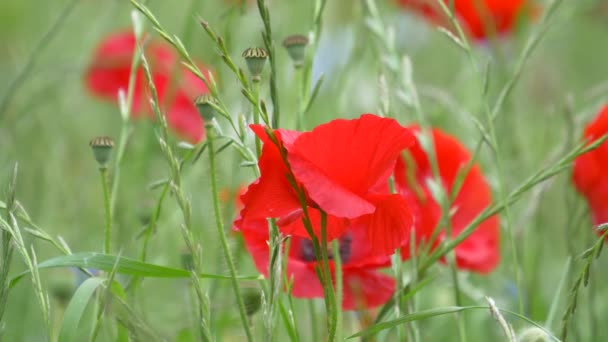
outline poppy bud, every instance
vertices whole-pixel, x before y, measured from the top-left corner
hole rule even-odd
[[[261,294],[259,289],[255,288],[242,288],[242,294],[246,312],[247,316],[251,316],[254,314],[260,309],[261,305]]]
[[[68,303],[72,296],[74,291],[74,285],[72,279],[68,278],[64,278],[53,280],[50,285],[50,291],[52,295],[60,304],[65,306]]]
[[[249,48],[244,51],[242,55],[245,59],[250,73],[252,77],[252,82],[258,82],[262,79],[260,77],[268,57],[268,54],[266,50],[262,48]]]
[[[181,259],[182,267],[187,270],[189,270],[189,271],[194,269],[194,262],[193,255],[188,251],[186,251],[181,253]]]
[[[137,212],[137,216],[141,224],[141,225],[146,226],[150,223],[150,219],[151,221],[155,209],[154,204],[152,201],[145,201],[144,203],[140,205]]]
[[[105,136],[101,136],[95,138],[90,141],[90,145],[93,151],[94,156],[100,167],[105,167],[110,158],[111,152],[114,145],[113,140],[109,137]]]
[[[310,40],[304,35],[292,35],[283,40],[283,45],[286,49],[291,58],[294,63],[295,68],[301,68],[304,62],[305,50]]]
[[[211,103],[215,104],[216,102],[214,98],[209,94],[202,94],[195,100],[195,104],[198,110],[200,115],[204,121],[211,121],[214,117],[216,113],[216,109],[211,105]]]
[[[539,342],[550,341],[550,339],[546,332],[536,327],[534,327],[523,330],[519,336],[518,341],[527,342]]]

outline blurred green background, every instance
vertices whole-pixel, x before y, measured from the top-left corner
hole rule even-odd
[[[84,87],[83,74],[99,41],[110,32],[130,27],[131,4],[125,0],[3,0],[0,4],[0,184],[4,189],[15,162],[19,164],[17,197],[34,221],[48,233],[62,236],[73,251],[100,251],[103,243],[103,199],[97,171],[88,143],[93,136],[108,135],[118,140],[121,122],[117,106],[93,98]],[[604,1],[563,1],[552,20],[552,25],[534,51],[496,123],[509,191],[579,140],[582,126],[608,98],[608,8]],[[571,187],[567,171],[524,197],[512,209],[517,250],[520,261],[527,317],[541,323],[546,320],[568,257],[575,258],[569,280],[581,269],[578,257],[595,239],[588,218],[574,225],[570,220],[584,204]],[[456,136],[472,150],[480,134],[465,113],[482,114],[479,84],[462,51],[441,33],[387,1],[378,1],[386,22],[394,26],[397,49],[411,57],[422,104],[433,124]],[[371,35],[365,26],[363,2],[352,0],[329,0],[314,69],[314,79],[325,73],[325,82],[305,124],[308,129],[335,118],[350,118],[366,112],[379,112],[378,82],[382,67]],[[201,16],[225,38],[233,59],[245,67],[240,55],[246,47],[261,45],[262,24],[256,6],[249,6],[245,14],[221,0],[197,0],[169,1],[150,0],[147,4],[168,31],[181,37],[191,54],[216,70],[221,90],[233,113],[247,113],[249,104],[241,97],[238,83],[219,58],[215,48],[195,19]],[[125,256],[136,256],[139,250],[140,216],[150,210],[159,194],[148,185],[169,174],[150,121],[136,121],[124,158],[115,219],[115,243]],[[135,308],[157,332],[173,341],[181,330],[192,325],[188,280],[146,280]],[[204,273],[227,273],[212,223],[207,163],[199,162],[184,172],[185,188],[192,200],[195,228],[204,247]],[[593,266],[590,287],[582,291],[571,334],[574,341],[600,341],[608,338],[608,327],[602,324],[608,309],[608,276],[601,273],[608,265],[604,255]],[[22,282],[10,292],[2,341],[39,341],[45,338],[40,311],[29,282]],[[467,304],[483,304],[484,294],[495,298],[500,307],[517,310],[514,271],[507,237],[504,233],[502,266],[488,276],[462,275]],[[512,36],[492,44],[478,43],[474,50],[480,65],[491,59],[490,96],[492,100],[512,74],[535,24],[520,26]],[[181,268],[180,256],[185,250],[180,228],[182,218],[173,198],[166,199],[157,231],[151,242],[149,262]],[[314,1],[269,0],[276,44],[288,35],[309,31]],[[241,340],[242,335],[228,282],[205,282],[208,287],[219,340]],[[278,48],[278,76],[284,128],[294,128],[296,101],[292,69],[286,52]],[[238,156],[230,149],[221,155],[220,187],[234,193],[239,186],[253,181],[251,170],[240,168]],[[453,305],[447,269],[439,265],[440,275],[419,297],[419,308]],[[487,311],[465,313],[471,337],[480,341],[502,337]],[[453,340],[457,326],[454,317],[448,316],[421,322],[422,340]],[[255,269],[236,235],[229,236],[241,274],[255,274]],[[43,283],[51,294],[59,282],[76,282],[70,270],[42,271]],[[479,162],[495,190],[497,181],[492,155],[485,150]],[[395,98],[391,106],[401,123],[414,123],[413,111]],[[48,245],[28,237],[41,261],[59,254]],[[556,333],[567,298],[567,288],[557,297],[558,312],[551,328]],[[309,321],[304,304],[296,300],[303,335]],[[53,322],[60,324],[61,304],[53,298]],[[346,330],[355,333],[355,313],[348,313]],[[233,204],[229,200],[225,209],[226,223],[234,218]],[[14,257],[11,275],[25,268],[19,257]],[[520,334],[526,325],[513,318],[513,325]],[[269,99],[268,88],[262,87],[262,97]],[[389,79],[389,88],[398,80]]]

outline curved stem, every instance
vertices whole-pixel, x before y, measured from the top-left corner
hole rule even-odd
[[[297,95],[298,101],[297,106],[298,110],[296,114],[297,115],[296,120],[296,130],[301,131],[303,128],[303,118],[306,107],[308,100],[305,94],[306,92],[306,82],[304,78],[303,68],[295,68],[294,71],[295,82],[299,88]]]
[[[221,212],[219,204],[219,199],[217,187],[217,181],[215,173],[215,152],[214,145],[215,131],[212,123],[206,123],[206,130],[208,137],[208,145],[211,181],[212,196],[215,219],[219,237],[226,261],[228,265],[231,277],[231,282],[238,306],[243,327],[249,341],[254,340],[250,329],[243,299],[240,292],[238,282],[236,278],[236,270],[227,241]]]
[[[8,87],[6,92],[0,101],[0,115],[2,115],[7,109],[13,97],[17,91],[33,71],[37,59],[41,54],[41,53],[56,36],[68,17],[79,2],[81,0],[73,0],[65,6],[61,13],[49,29],[39,41],[34,48],[23,68],[12,81]]]
[[[260,105],[259,92],[259,81],[253,80],[252,83],[252,90],[254,98],[255,104],[253,110],[253,120],[256,125],[260,123],[260,116],[259,111],[258,109]],[[261,143],[260,139],[256,136],[255,138],[256,154],[258,158],[260,157],[261,153]]]
[[[110,203],[110,196],[109,187],[107,181],[107,167],[100,167],[100,172],[101,180],[104,196],[105,218],[105,223],[104,254],[111,254],[111,225],[112,219]]]

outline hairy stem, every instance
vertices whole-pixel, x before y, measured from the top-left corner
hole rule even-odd
[[[217,186],[214,142],[215,136],[215,129],[210,122],[206,124],[206,130],[208,137],[209,165],[210,167],[212,198],[217,231],[224,254],[224,256],[228,265],[231,277],[231,282],[236,299],[238,304],[241,321],[249,342],[253,340],[253,336],[249,324],[243,299],[241,295],[237,279],[236,278],[236,270],[227,240],[221,212]]]

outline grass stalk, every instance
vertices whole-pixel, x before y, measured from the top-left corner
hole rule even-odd
[[[255,104],[253,104],[254,108],[253,109],[253,121],[256,125],[260,123],[260,113],[257,109],[256,107],[259,106],[260,100],[259,96],[259,92],[260,82],[255,80],[252,80],[252,92],[255,100]],[[261,154],[261,140],[256,135],[255,140],[256,155],[259,158]]]
[[[201,335],[205,341],[209,341],[213,340],[210,328],[210,316],[208,298],[202,288],[202,284],[198,276],[200,272],[200,251],[193,237],[192,210],[190,202],[183,193],[180,163],[175,156],[175,152],[172,147],[168,144],[168,130],[166,118],[161,112],[156,87],[153,81],[150,67],[144,55],[141,56],[142,63],[150,91],[151,95],[151,103],[159,130],[159,145],[169,165],[170,173],[170,187],[173,194],[182,213],[184,224],[183,222],[182,231],[185,242],[188,247],[193,259],[193,267],[191,279],[196,292],[198,301],[197,303],[200,322],[199,326]]]
[[[216,173],[215,148],[214,144],[215,136],[215,128],[211,122],[207,122],[205,128],[206,127],[209,158],[209,162],[211,182],[211,193],[214,211],[215,221],[218,234],[225,259],[228,265],[231,277],[231,283],[238,306],[242,325],[245,331],[248,340],[253,341],[253,335],[249,326],[245,306],[236,277],[236,270],[227,240],[223,222],[218,193]]]
[[[9,106],[12,99],[22,85],[33,71],[37,59],[42,53],[42,52],[50,43],[55,38],[65,22],[80,0],[72,0],[66,4],[59,16],[57,18],[32,50],[23,67],[7,88],[7,90],[0,101],[0,118],[5,113]]]
[[[277,225],[274,219],[268,219],[269,233],[269,240],[268,240],[270,255],[269,266],[269,283],[270,287],[267,292],[267,296],[266,307],[264,311],[264,319],[266,339],[268,341],[276,340],[276,336],[274,334],[276,324],[277,312],[277,308],[280,304],[280,300],[281,280],[283,276],[282,270],[283,266],[282,239]]]
[[[272,128],[278,128],[280,120],[280,105],[278,88],[277,83],[276,53],[272,30],[270,15],[268,7],[265,0],[257,0],[258,10],[264,26],[264,31],[262,32],[262,36],[268,56],[270,67],[270,94],[273,107],[273,112],[270,124]]]
[[[105,224],[104,237],[104,250],[103,248],[105,254],[111,254],[111,243],[112,235],[111,237],[112,220],[112,216],[110,202],[110,196],[108,183],[107,176],[107,167],[101,166],[99,169],[100,174],[100,178],[102,186],[104,199]]]
[[[335,284],[335,299],[334,303],[335,317],[335,328],[336,332],[335,339],[337,341],[343,341],[343,315],[341,307],[342,307],[343,293],[343,281],[342,262],[340,252],[340,245],[338,239],[334,239],[332,243],[333,257]]]

